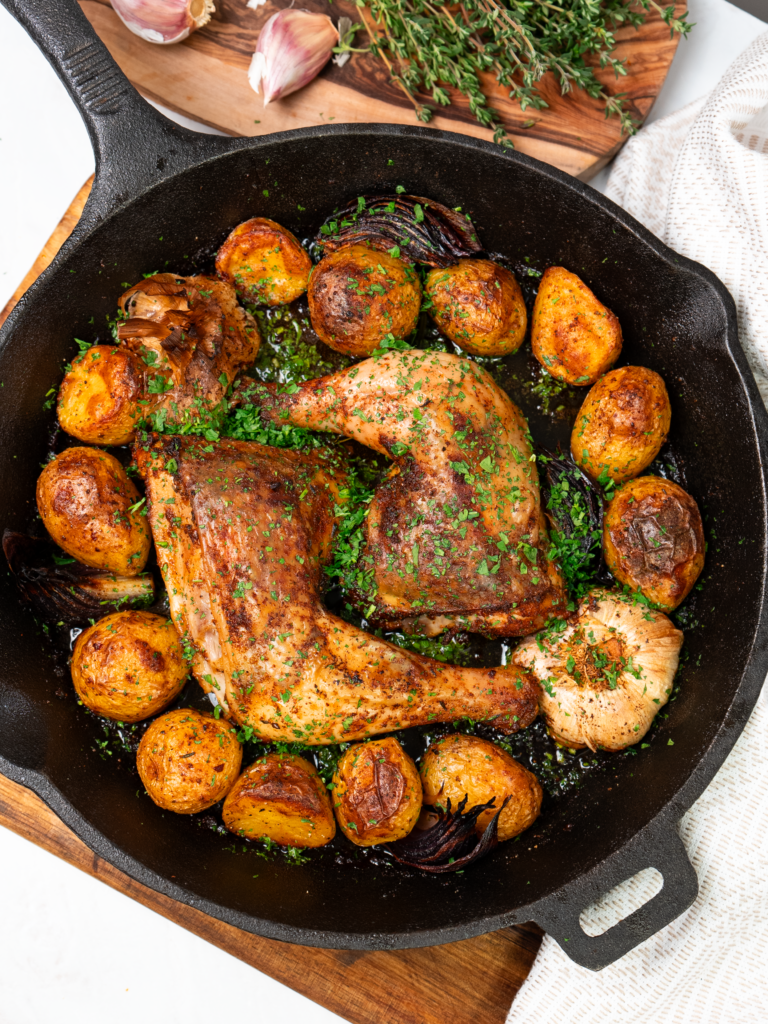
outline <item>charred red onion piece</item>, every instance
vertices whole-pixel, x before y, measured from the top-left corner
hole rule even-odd
[[[432,873],[450,873],[461,869],[483,857],[499,844],[497,834],[499,817],[510,797],[507,797],[479,839],[475,831],[476,822],[480,815],[495,804],[495,799],[475,806],[465,813],[464,809],[468,800],[466,795],[459,804],[455,812],[451,812],[451,800],[447,800],[447,810],[440,813],[440,819],[434,826],[422,831],[415,829],[405,838],[386,845],[384,849],[403,865]]]
[[[151,575],[121,577],[75,562],[65,565],[51,565],[51,547],[47,542],[5,529],[3,536],[3,550],[23,597],[48,618],[55,618],[73,624],[85,623],[94,618],[100,618],[133,602],[154,598],[154,582]]]
[[[482,251],[474,226],[467,217],[437,202],[421,197],[403,194],[367,196],[361,197],[327,218],[315,240],[315,245],[324,256],[350,244],[363,243],[382,251],[399,250],[399,257],[406,262],[426,264],[431,267],[445,267],[456,263],[458,259],[475,255]]]

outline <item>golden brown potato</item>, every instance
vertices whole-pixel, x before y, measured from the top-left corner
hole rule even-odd
[[[422,788],[418,771],[414,763],[394,737],[387,737],[382,739],[351,746],[340,759],[334,777],[334,806],[338,822],[347,838],[357,845],[366,846],[398,840],[408,835],[415,825],[420,813],[422,804]]]
[[[174,624],[160,616],[144,611],[123,611],[106,616],[78,636],[74,647],[71,667],[73,684],[82,702],[95,713],[114,720],[131,723],[143,720],[160,711],[178,695],[189,673]]]
[[[249,302],[274,305],[292,302],[306,291],[309,274],[312,266],[309,256],[293,234],[275,222],[265,218],[252,218],[238,225],[225,240],[216,257],[216,269],[220,278],[234,285],[239,295]]]
[[[534,355],[553,377],[572,385],[591,385],[616,362],[622,347],[622,333],[617,317],[601,303],[579,277],[562,267],[549,267],[542,276],[533,311],[531,341]]]
[[[495,806],[486,810],[479,816],[476,827],[478,834],[483,832],[508,796],[509,801],[499,817],[498,836],[500,841],[514,837],[529,827],[539,815],[542,798],[542,790],[535,776],[494,743],[477,737],[461,734],[452,734],[429,747],[421,761],[420,770],[422,779],[424,804],[446,810],[449,798],[454,812],[466,794],[468,800],[465,810],[494,798]]]
[[[150,550],[151,538],[146,518],[129,508],[140,500],[138,492],[121,465],[112,455],[94,448],[74,447],[67,449],[46,465],[37,482],[37,506],[44,524],[52,538],[62,549],[82,563],[124,576],[135,576],[143,570]]]
[[[143,367],[138,356],[125,348],[100,345],[91,347],[74,360],[62,383],[58,397],[58,418],[63,431],[80,440],[97,445],[123,445],[133,440],[136,422],[146,413],[139,403],[143,393]]]
[[[426,280],[425,291],[432,304],[429,311],[432,318],[444,333],[462,349],[475,355],[490,356],[502,356],[516,351],[523,342],[527,324],[527,314],[521,289],[513,274],[505,268],[489,260],[466,259],[453,266],[431,270]]]
[[[612,480],[619,483],[639,475],[655,458],[668,435],[671,419],[671,407],[664,382],[658,374],[648,368],[629,366],[609,372],[590,390],[577,416],[571,438],[571,452],[576,463],[593,479]]]
[[[330,800],[326,787],[312,764],[303,758],[286,754],[270,753],[259,759],[242,774],[227,797],[223,809],[223,823],[231,832],[250,839],[267,838],[283,846],[300,847],[318,847],[327,844],[335,835],[336,827]]]
[[[344,247],[323,258],[311,274],[308,290],[310,317],[314,330],[323,341],[335,350],[354,356],[369,356],[390,333],[396,339],[406,339],[416,326],[421,304],[421,286],[414,268],[386,253],[357,244]]]
[[[159,807],[181,814],[193,814],[211,807],[225,796],[236,782],[242,760],[242,748],[231,725],[224,720],[220,721],[191,709],[179,709],[166,713],[153,721],[142,738],[137,753],[137,768],[148,795]]]
[[[689,593],[703,568],[705,548],[703,526],[698,506],[691,496],[674,482],[656,476],[644,476],[626,483],[616,492],[606,509],[603,528],[603,549],[607,566],[618,581],[638,590],[654,604],[669,612],[677,607]]]

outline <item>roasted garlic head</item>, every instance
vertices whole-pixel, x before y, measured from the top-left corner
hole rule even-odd
[[[657,712],[669,700],[683,636],[664,613],[653,611],[629,597],[602,590],[594,590],[580,602],[577,615],[561,633],[545,632],[526,638],[515,651],[513,661],[533,674],[542,686],[540,705],[552,737],[567,747],[618,751],[639,741],[645,736]]]

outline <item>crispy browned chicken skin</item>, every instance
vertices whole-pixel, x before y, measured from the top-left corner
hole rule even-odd
[[[526,421],[512,401],[477,363],[445,353],[412,350],[381,355],[329,376],[286,389],[268,385],[247,385],[266,419],[348,436],[393,459],[392,470],[376,490],[365,525],[366,545],[355,580],[356,602],[373,624],[391,628],[401,624],[434,635],[446,629],[465,629],[491,636],[527,635],[541,628],[551,616],[565,613],[563,581],[548,555],[548,545],[536,471]]]
[[[325,610],[320,600],[322,568],[330,553],[340,475],[318,457],[229,439],[212,445],[199,438],[155,435],[151,443],[135,445],[136,459],[147,486],[149,516],[175,624],[194,652],[193,671],[204,689],[214,694],[225,712],[263,738],[319,744],[359,739],[400,728],[467,717],[491,721],[510,733],[528,725],[537,714],[538,685],[519,668],[469,669],[447,665],[391,645],[349,624]]]

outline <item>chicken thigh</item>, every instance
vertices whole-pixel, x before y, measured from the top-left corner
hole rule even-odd
[[[329,612],[321,603],[322,566],[329,560],[341,474],[318,457],[229,439],[212,445],[197,437],[153,435],[152,440],[136,443],[135,457],[147,486],[149,517],[174,621],[192,655],[193,674],[227,714],[265,739],[321,744],[355,740],[401,728],[468,717],[490,722],[509,733],[528,725],[537,715],[539,687],[522,669],[507,667],[486,669],[454,667],[402,649],[354,627]]]
[[[433,636],[447,629],[476,631],[489,636],[527,635],[542,627],[551,616],[565,614],[565,593],[560,573],[549,557],[546,527],[541,507],[537,472],[525,417],[485,370],[470,360],[441,352],[410,350],[371,358],[340,372],[288,388],[248,383],[243,394],[260,407],[263,418],[345,435],[393,459],[391,471],[376,490],[365,525],[365,545],[353,583],[353,599],[371,623],[385,628],[406,627]]]

